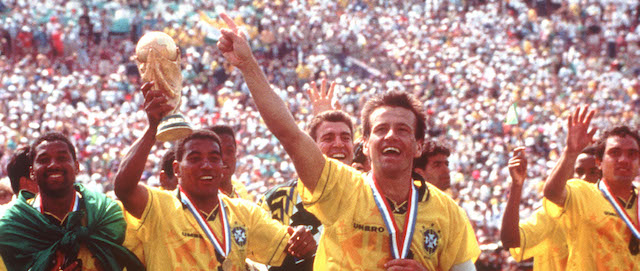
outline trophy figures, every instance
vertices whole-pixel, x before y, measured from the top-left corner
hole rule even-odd
[[[175,108],[164,117],[158,127],[156,138],[161,141],[173,141],[181,139],[191,134],[192,130],[185,118],[179,113],[177,113],[181,102],[182,82],[182,75],[180,69],[180,51],[171,37],[163,32],[154,31],[146,33],[138,42],[135,51],[135,57],[138,69],[143,82],[155,81],[153,88],[163,90],[168,100],[168,104]]]

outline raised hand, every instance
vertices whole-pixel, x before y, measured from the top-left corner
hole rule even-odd
[[[330,86],[328,92],[326,88],[327,82],[326,78],[323,78],[321,84],[319,93],[317,89],[316,83],[312,81],[310,84],[311,88],[307,90],[308,95],[312,104],[313,115],[317,115],[325,111],[336,110],[340,110],[341,107],[337,100],[332,106],[331,102],[336,84],[336,82],[332,82]]]
[[[567,122],[568,132],[566,144],[566,151],[576,154],[580,152],[586,147],[592,143],[594,135],[597,129],[594,128],[589,131],[589,127],[591,120],[595,113],[594,109],[590,111],[588,105],[579,107],[568,117]]]
[[[144,104],[144,109],[147,115],[150,127],[157,128],[163,117],[165,116],[174,109],[171,105],[167,104],[168,100],[162,90],[153,90],[154,82],[148,82],[142,85],[141,90],[143,94],[145,99]]]
[[[224,28],[220,30],[222,35],[216,45],[228,62],[242,70],[248,64],[255,60],[254,59],[249,45],[246,38],[245,34],[239,31],[234,21],[225,13],[221,13],[220,16],[225,22],[228,28]]]
[[[526,177],[527,169],[527,160],[525,154],[525,147],[519,147],[514,150],[513,157],[509,160],[508,165],[510,175],[514,184],[522,187],[523,184]]]

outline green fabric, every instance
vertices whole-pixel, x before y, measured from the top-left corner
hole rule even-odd
[[[76,257],[82,242],[96,259],[98,265],[104,270],[121,270],[125,266],[129,271],[146,269],[133,253],[121,246],[125,239],[126,224],[121,207],[113,200],[102,194],[85,189],[82,185],[76,183],[75,188],[82,196],[85,204],[85,208],[69,214],[63,226],[51,223],[49,219],[27,203],[27,199],[34,198],[34,194],[23,190],[14,204],[0,220],[0,254],[8,270],[48,270],[57,250],[64,251],[66,255]],[[83,226],[82,221],[86,214],[87,225]]]

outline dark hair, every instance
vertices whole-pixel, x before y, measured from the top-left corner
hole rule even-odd
[[[30,148],[30,160],[32,164],[35,158],[37,146],[41,144],[42,142],[46,141],[50,142],[55,141],[61,141],[66,144],[71,154],[74,161],[77,161],[76,153],[75,148],[72,142],[66,136],[61,133],[57,132],[47,132],[41,136],[36,139],[33,143]]]
[[[428,141],[423,145],[423,149],[420,157],[414,159],[413,164],[413,168],[424,168],[428,164],[429,158],[439,154],[442,154],[449,158],[450,153],[450,149],[444,145],[434,141]]]
[[[235,137],[235,133],[232,127],[228,125],[222,124],[218,124],[220,125],[215,125],[206,129],[211,131],[217,134],[218,136],[227,135],[231,136],[233,140],[234,147],[236,147]]]
[[[30,150],[30,146],[26,146],[20,148],[16,150],[10,158],[8,163],[6,167],[7,173],[10,180],[12,190],[16,195],[20,190],[20,178],[23,177],[29,178],[30,172],[30,167],[32,163],[29,156]]]
[[[596,152],[595,154],[597,159],[602,160],[606,146],[606,142],[608,138],[615,136],[623,137],[628,136],[632,137],[640,148],[640,136],[637,132],[632,130],[628,126],[620,125],[622,126],[617,126],[610,129],[604,132],[602,137],[596,142],[595,146]]]
[[[353,136],[353,124],[348,114],[343,111],[339,110],[329,110],[331,111],[326,111],[314,116],[310,121],[307,128],[308,133],[315,142],[317,139],[317,130],[320,125],[324,122],[341,122],[345,123],[348,127],[352,136]]]
[[[377,108],[385,106],[405,108],[413,112],[416,118],[415,137],[417,139],[423,139],[426,131],[426,117],[422,108],[420,101],[418,100],[412,95],[406,92],[398,91],[391,91],[383,94],[374,96],[373,98],[366,102],[362,110],[361,117],[363,125],[363,135],[365,138],[369,138],[371,131],[371,125],[369,117]]]
[[[180,140],[176,146],[175,155],[175,159],[178,161],[182,161],[183,156],[185,151],[184,147],[189,141],[197,139],[208,139],[213,141],[220,146],[220,139],[217,134],[209,130],[202,129],[198,129],[193,131],[190,135]]]
[[[168,177],[175,177],[175,174],[173,170],[173,163],[176,158],[175,152],[175,148],[169,148],[164,154],[161,161],[161,168],[165,173]]]
[[[592,145],[590,145],[586,147],[580,152],[589,155],[591,155],[596,156],[597,152],[596,146]]]
[[[364,143],[361,138],[359,138],[354,145],[354,157],[352,162],[355,163],[363,163],[367,162],[367,158],[364,153],[363,151]]]

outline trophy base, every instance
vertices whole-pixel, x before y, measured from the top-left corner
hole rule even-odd
[[[161,121],[158,127],[158,131],[156,135],[156,139],[160,141],[174,141],[179,140],[186,137],[192,133],[192,129],[187,122],[184,117],[180,114],[172,114],[164,117]]]

